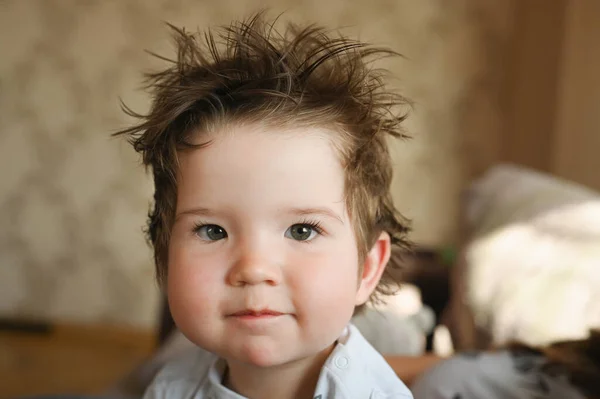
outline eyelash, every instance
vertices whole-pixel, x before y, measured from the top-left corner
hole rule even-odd
[[[304,219],[299,223],[295,223],[293,224],[305,225],[310,227],[316,231],[319,235],[324,235],[324,230],[323,230],[321,222],[316,220],[308,219]]]

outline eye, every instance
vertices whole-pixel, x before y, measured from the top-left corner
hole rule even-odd
[[[220,226],[212,224],[205,224],[197,226],[194,230],[195,232],[201,239],[209,241],[216,241],[221,240],[227,237],[227,232]]]
[[[285,237],[290,238],[297,241],[309,241],[315,238],[317,234],[321,234],[321,230],[317,224],[303,223],[301,224],[295,224],[290,227],[285,233]]]

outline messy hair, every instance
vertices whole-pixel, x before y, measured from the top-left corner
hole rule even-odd
[[[178,56],[173,60],[152,54],[169,63],[165,70],[146,74],[146,83],[153,100],[149,114],[138,114],[123,104],[124,112],[140,120],[137,124],[114,134],[127,136],[134,149],[141,154],[144,165],[152,170],[155,188],[153,207],[149,213],[147,234],[154,250],[157,279],[161,285],[166,281],[169,239],[176,211],[178,159],[178,152],[200,147],[208,143],[198,144],[197,138],[227,124],[260,122],[274,127],[319,127],[328,129],[335,133],[336,149],[345,172],[345,201],[357,238],[359,256],[363,259],[383,231],[389,232],[394,250],[410,248],[407,240],[408,222],[395,210],[390,192],[392,165],[387,143],[388,137],[406,138],[401,125],[406,116],[405,110],[408,103],[403,96],[384,90],[385,70],[372,68],[372,61],[397,54],[391,50],[371,46],[313,25],[302,28],[289,23],[281,34],[274,29],[275,21],[267,23],[262,12],[247,20],[205,32],[191,33],[171,25]],[[372,297],[372,301],[394,292],[398,285],[398,264],[393,262],[388,265]]]

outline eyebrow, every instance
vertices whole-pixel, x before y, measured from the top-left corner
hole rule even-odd
[[[176,220],[184,216],[189,215],[203,216],[208,217],[212,217],[216,215],[216,213],[208,208],[201,207],[197,207],[195,208],[191,208],[180,212],[176,214],[175,219]]]
[[[302,216],[319,215],[327,217],[334,219],[338,221],[342,224],[344,224],[343,219],[335,212],[329,208],[325,207],[311,207],[307,208],[290,208],[285,212],[291,214],[298,216]],[[199,216],[212,217],[216,215],[217,213],[208,208],[200,207],[191,208],[178,213],[175,218],[175,221],[182,217],[188,215],[194,215]]]

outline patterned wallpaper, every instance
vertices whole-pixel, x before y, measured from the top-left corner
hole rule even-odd
[[[129,122],[119,109],[119,96],[135,110],[145,111],[149,101],[140,89],[140,72],[158,65],[143,49],[171,55],[165,21],[191,29],[224,23],[262,7],[270,7],[274,14],[284,11],[296,21],[315,21],[333,27],[345,27],[345,33],[390,46],[408,57],[389,65],[398,78],[396,83],[417,105],[408,127],[415,137],[411,142],[393,145],[397,171],[394,187],[398,207],[415,222],[415,241],[428,244],[453,242],[457,227],[458,193],[461,186],[463,143],[458,134],[467,125],[472,132],[497,117],[493,106],[494,75],[489,67],[495,60],[489,49],[502,43],[508,6],[489,0],[392,0],[349,1],[345,0],[270,1],[256,0],[6,0],[0,3],[0,227],[0,316],[22,316],[69,321],[112,323],[151,327],[157,318],[158,293],[154,282],[150,249],[146,246],[141,232],[153,186],[132,150],[120,140],[110,138],[109,134]],[[476,111],[465,113],[465,107]]]

